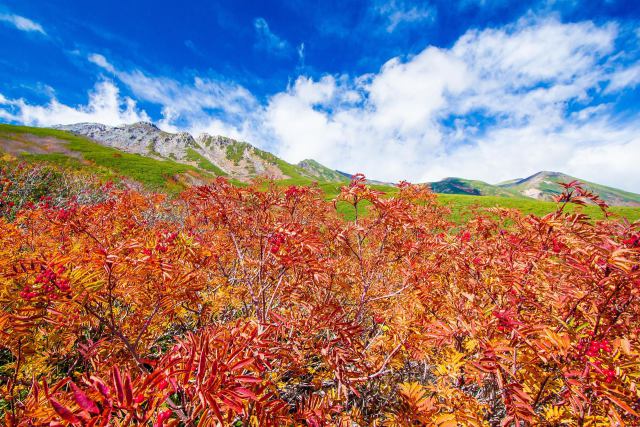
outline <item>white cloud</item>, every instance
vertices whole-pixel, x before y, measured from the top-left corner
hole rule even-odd
[[[150,120],[146,113],[137,109],[135,101],[127,97],[122,98],[119,94],[118,88],[110,81],[103,81],[98,83],[90,93],[87,104],[73,107],[61,103],[54,97],[46,106],[32,105],[22,99],[12,100],[0,95],[0,116],[6,120],[18,122],[31,125],[46,126],[61,124],[70,124],[82,122],[96,122],[111,125],[117,125],[145,120]]]
[[[123,71],[117,68],[102,55],[93,53],[88,56],[89,61],[112,74],[131,91],[138,100],[160,105],[162,118],[157,123],[162,129],[170,132],[187,131],[193,134],[208,133],[214,135],[223,135],[239,139],[253,141],[265,147],[269,143],[259,129],[262,125],[261,119],[262,109],[257,100],[247,89],[235,83],[195,76],[191,82],[184,83],[172,78],[152,76],[138,69]]]
[[[436,9],[427,3],[419,4],[408,4],[403,0],[385,0],[377,2],[374,8],[375,12],[385,18],[387,22],[386,31],[390,33],[394,31],[399,26],[403,24],[413,24],[431,22],[435,21]]]
[[[289,54],[290,46],[288,42],[271,31],[267,22],[263,17],[259,17],[254,20],[254,26],[256,33],[257,40],[256,45],[257,48],[264,50],[277,55],[285,55]]]
[[[115,69],[108,61],[103,55],[93,53],[88,56],[88,60],[111,73],[115,73],[116,71]]]
[[[310,156],[340,170],[364,172],[373,178],[395,181],[406,178],[416,181],[432,181],[448,176],[462,176],[495,182],[548,169],[555,169],[587,179],[640,191],[640,177],[624,152],[640,153],[639,126],[629,122],[620,123],[606,104],[591,105],[594,95],[610,78],[617,91],[632,84],[633,69],[622,68],[612,75],[608,71],[617,34],[616,25],[598,26],[590,22],[564,24],[554,20],[525,19],[504,28],[468,32],[449,49],[427,48],[417,55],[405,60],[395,58],[387,62],[378,73],[344,81],[326,78],[316,81],[301,77],[288,90],[273,97],[266,110],[266,122],[278,144],[279,154],[291,162]],[[360,95],[348,102],[354,92]]]
[[[7,23],[19,30],[27,32],[37,32],[46,35],[46,33],[42,26],[36,22],[22,16],[6,13],[0,13],[0,21]]]
[[[618,91],[625,88],[629,88],[637,86],[640,84],[640,61],[631,66],[630,67],[618,70],[612,75],[611,80],[609,84],[606,89],[606,93]]]

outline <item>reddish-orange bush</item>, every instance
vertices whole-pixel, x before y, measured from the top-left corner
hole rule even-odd
[[[0,411],[7,426],[56,425],[234,425],[238,426],[299,425],[317,426],[414,425],[640,425],[638,388],[640,313],[640,225],[613,219],[596,223],[581,214],[566,214],[561,203],[557,211],[541,219],[497,208],[477,215],[462,228],[449,224],[446,212],[426,188],[403,183],[394,197],[386,197],[366,186],[363,177],[357,175],[332,204],[315,187],[234,187],[222,178],[210,186],[189,189],[176,199],[110,188],[105,196],[82,202],[71,198],[60,204],[30,203],[0,219]],[[335,204],[368,205],[368,215],[347,222],[336,213]],[[600,201],[571,182],[559,203]]]

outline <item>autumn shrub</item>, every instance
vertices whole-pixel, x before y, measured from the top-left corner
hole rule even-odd
[[[392,198],[374,190],[358,174],[333,202],[326,202],[317,187],[234,186],[221,177],[209,186],[189,188],[177,198],[116,188],[103,189],[104,197],[91,203],[25,204],[11,217],[0,218],[0,411],[7,426],[56,425],[141,425],[332,426],[639,425],[640,402],[637,388],[640,315],[640,225],[613,218],[596,222],[579,213],[565,213],[564,205],[589,201],[608,207],[575,183],[568,184],[555,212],[541,218],[499,208],[478,213],[462,227],[448,223],[446,211],[425,187],[402,183]],[[346,222],[336,211],[337,204],[368,205],[367,214]]]
[[[37,204],[49,206],[67,206],[72,203],[86,204],[97,203],[105,200],[113,183],[102,183],[92,175],[59,167],[54,165],[43,163],[36,164],[19,162],[7,154],[0,159],[0,215],[10,219],[14,218],[16,213],[24,208],[32,208]]]

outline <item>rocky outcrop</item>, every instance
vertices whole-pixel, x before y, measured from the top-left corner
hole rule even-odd
[[[93,123],[87,123],[59,126],[57,128],[90,138],[104,145],[110,146],[128,152],[159,158],[170,158],[176,160],[188,160],[187,149],[196,147],[196,142],[190,134],[183,132],[174,134],[163,131],[153,124],[148,122],[139,122],[130,125],[116,126],[116,127]]]

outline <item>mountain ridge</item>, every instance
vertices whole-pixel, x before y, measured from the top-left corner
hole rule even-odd
[[[496,184],[490,184],[482,181],[453,177],[445,178],[439,181],[427,183],[434,192],[444,194],[463,194],[481,196],[494,196],[527,198],[545,201],[552,201],[554,197],[562,193],[563,188],[559,183],[568,183],[574,181],[580,182],[584,188],[600,196],[604,201],[613,206],[640,206],[640,194],[630,192],[580,179],[561,172],[549,171],[540,171],[525,178],[520,178],[509,180]]]
[[[236,140],[225,136],[203,133],[195,137],[187,132],[172,133],[163,131],[153,123],[145,122],[138,122],[119,126],[110,126],[97,123],[83,123],[55,126],[54,128],[89,138],[99,143],[128,152],[160,159],[168,159],[200,168],[219,176],[228,176],[246,182],[257,177],[264,177],[277,180],[301,178],[338,181],[345,180],[338,173],[314,161],[295,165],[287,162],[270,153],[256,147],[247,142]]]

